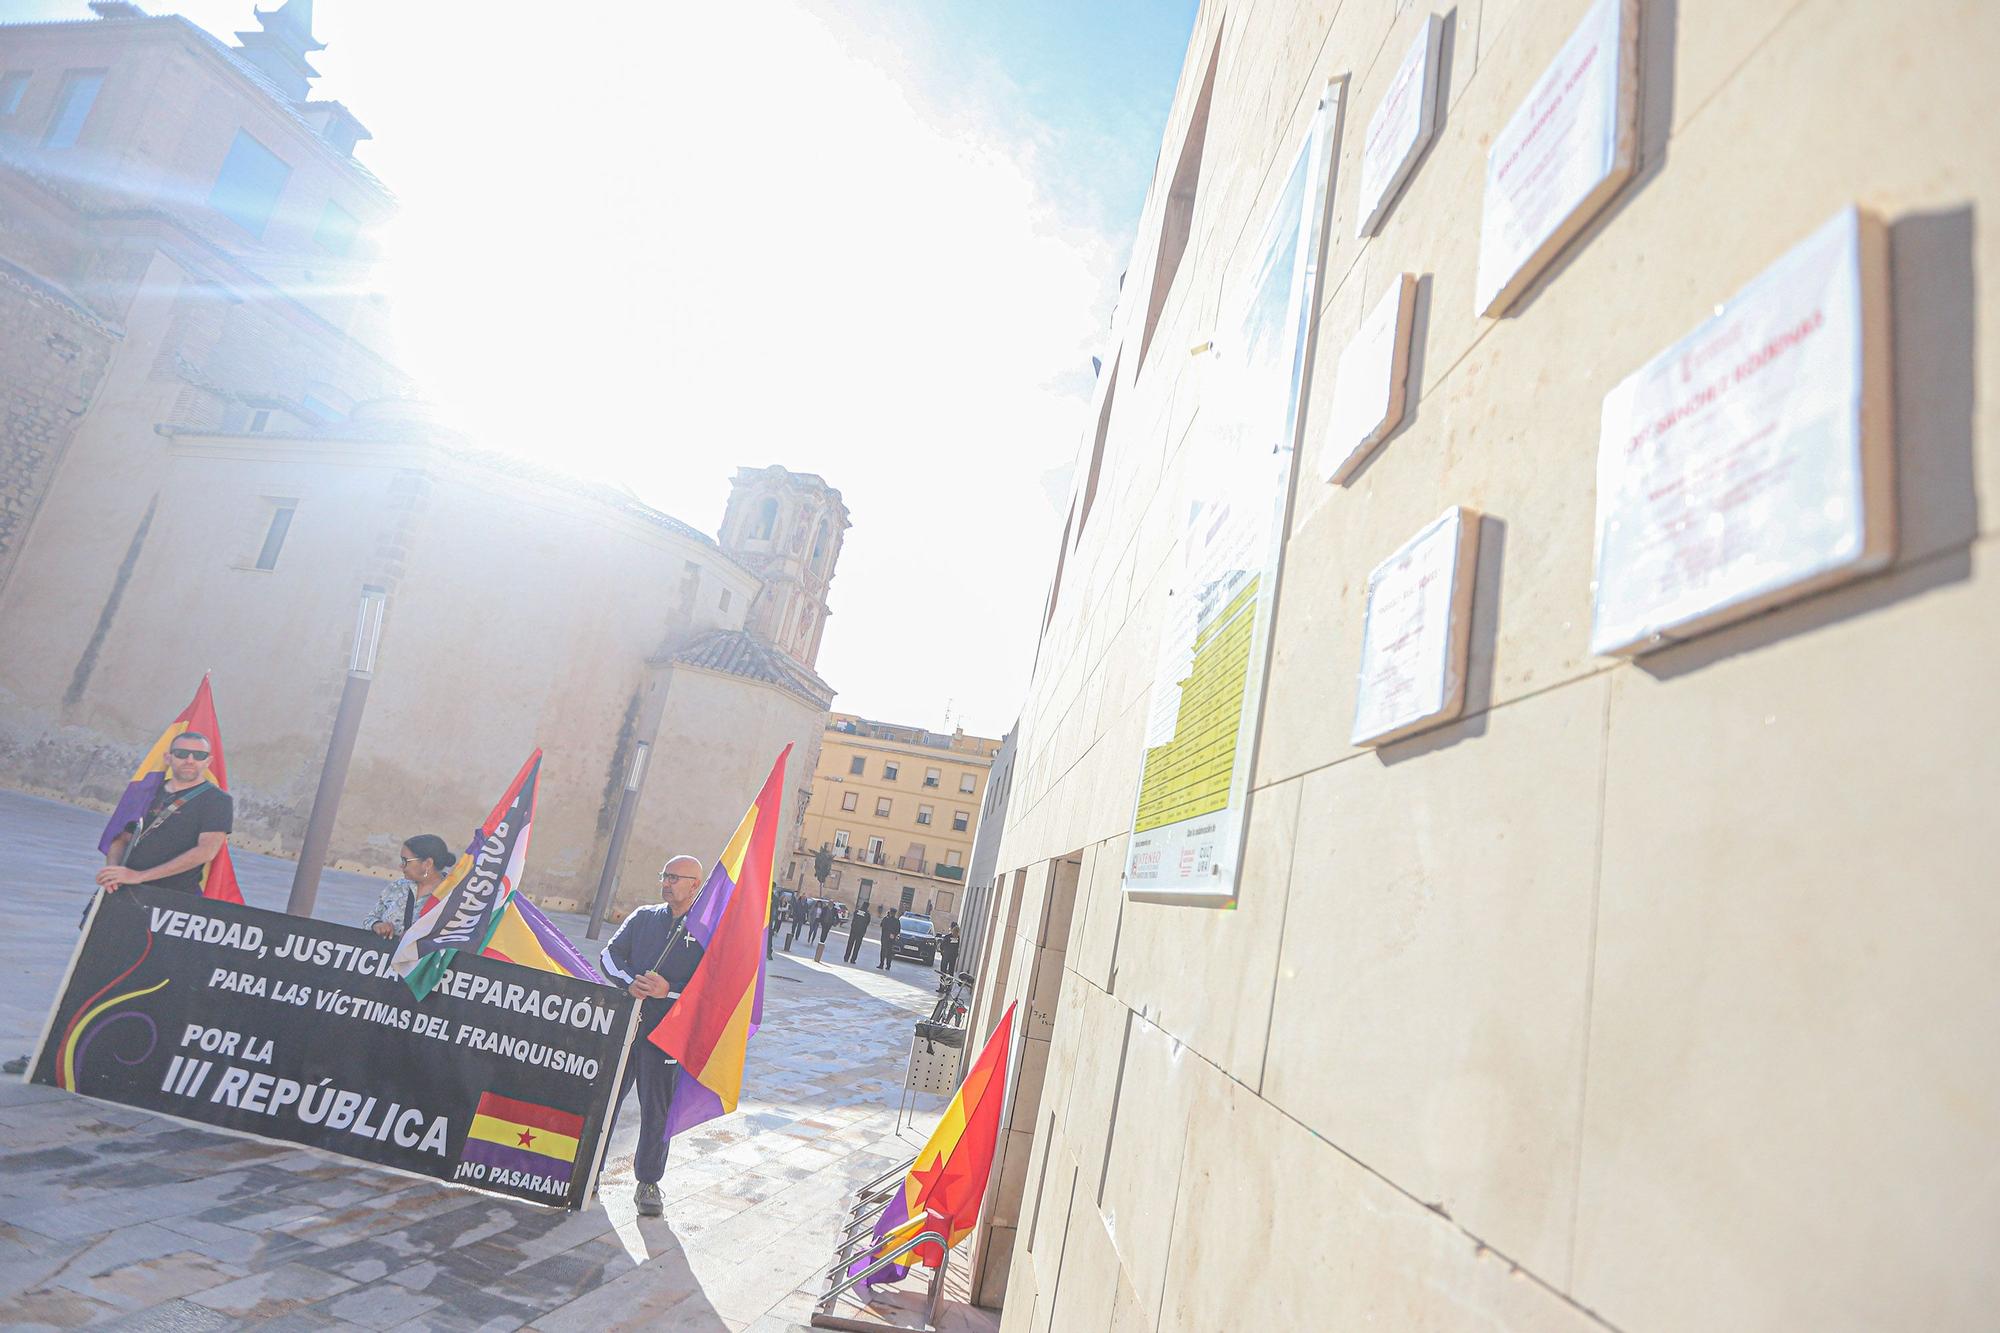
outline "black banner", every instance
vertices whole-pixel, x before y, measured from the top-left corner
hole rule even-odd
[[[636,1003],[624,990],[463,953],[422,1003],[387,968],[393,944],[364,930],[136,885],[97,899],[35,1058],[31,1081],[196,1122],[286,1141],[533,1202],[580,1209],[593,1187]]]

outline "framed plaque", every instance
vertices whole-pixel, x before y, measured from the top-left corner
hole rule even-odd
[[[1598,0],[1494,141],[1487,158],[1475,300],[1480,314],[1496,317],[1505,313],[1547,265],[1633,175],[1637,164],[1638,0]]]
[[[1340,354],[1323,455],[1322,476],[1329,483],[1345,483],[1381,441],[1396,429],[1404,417],[1411,332],[1417,283],[1413,274],[1403,273],[1396,278]]]
[[[1357,237],[1366,238],[1378,230],[1396,196],[1434,135],[1442,20],[1434,14],[1427,17],[1422,31],[1405,55],[1367,128],[1361,152],[1359,206],[1357,210]]]
[[[1818,229],[1690,333],[1612,389],[1604,401],[1597,476],[1596,563],[1591,646],[1596,653],[1633,655],[1747,616],[1883,566],[1895,550],[1887,243],[1880,220],[1851,207]]]
[[[1480,514],[1465,507],[1451,507],[1370,573],[1352,743],[1377,747],[1457,718],[1463,711]]]

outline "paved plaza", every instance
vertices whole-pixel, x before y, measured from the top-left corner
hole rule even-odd
[[[740,1109],[675,1140],[664,1182],[665,1218],[636,1220],[630,1198],[636,1114],[620,1118],[597,1202],[575,1214],[501,1200],[304,1149],[237,1137],[15,1081],[0,1079],[0,1326],[201,1330],[255,1322],[293,1328],[605,1330],[635,1328],[775,1332],[805,1325],[837,1217],[853,1187],[913,1153],[934,1123],[942,1101],[927,1097],[915,1122],[896,1133],[898,1083],[913,1017],[929,1008],[929,973],[909,963],[888,975],[873,969],[871,946],[858,968],[778,952],[769,970],[763,1028],[752,1041]],[[0,900],[0,1051],[26,1053],[44,1021],[90,889],[102,814],[0,791],[0,855],[8,881]],[[292,863],[237,852],[238,878],[251,905],[281,910],[290,886]],[[373,903],[380,880],[329,872],[322,884],[316,916],[358,923]],[[961,1309],[945,1327],[990,1330],[997,1318]],[[581,917],[555,917],[588,954]]]

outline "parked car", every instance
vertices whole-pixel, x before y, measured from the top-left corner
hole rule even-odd
[[[913,958],[927,967],[935,965],[937,945],[932,919],[928,916],[910,912],[901,912],[899,916],[902,932],[895,949],[895,956]]]

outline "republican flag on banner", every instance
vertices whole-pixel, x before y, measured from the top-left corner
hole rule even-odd
[[[945,1244],[926,1243],[883,1269],[861,1285],[899,1281],[914,1261],[936,1268],[943,1260],[943,1249],[954,1246],[974,1229],[995,1157],[1001,1112],[1005,1099],[1015,1005],[1010,1005],[969,1071],[933,1133],[913,1163],[900,1190],[892,1194],[872,1233],[876,1243],[849,1266],[848,1275],[857,1275],[907,1241],[933,1229],[945,1235]]]
[[[536,748],[440,886],[437,905],[416,920],[400,939],[389,966],[421,1001],[436,984],[460,948],[484,951],[501,923],[518,884],[527,854],[542,751]]]
[[[705,948],[693,977],[649,1039],[681,1064],[666,1122],[665,1137],[736,1109],[740,1096],[748,1039],[760,1026],[764,983],[764,950],[786,761],[792,749],[788,744],[775,762],[765,784],[723,851],[689,914],[687,929]]]
[[[223,746],[208,677],[205,673],[191,703],[173,720],[136,769],[127,788],[115,808],[99,842],[99,852],[108,854],[114,840],[131,824],[142,821],[168,776],[168,752],[174,740],[184,732],[195,731],[208,738],[211,754],[207,766],[207,779],[224,792],[228,791]],[[243,903],[226,843],[216,857],[203,868],[203,896],[236,903]]]

